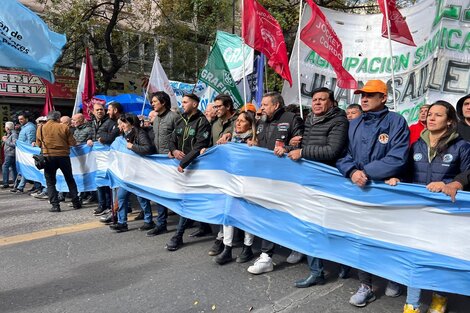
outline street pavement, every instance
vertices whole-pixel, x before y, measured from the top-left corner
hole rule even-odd
[[[130,232],[117,234],[102,224],[92,214],[93,206],[74,211],[66,204],[62,204],[63,213],[48,213],[48,200],[38,200],[26,194],[13,194],[5,190],[0,190],[0,312],[51,312],[70,313],[109,312],[113,313],[130,312],[315,312],[323,313],[370,312],[402,312],[405,297],[389,298],[383,295],[386,282],[380,279],[375,280],[378,299],[361,310],[348,304],[348,300],[358,286],[357,276],[354,271],[351,279],[343,280],[337,278],[338,265],[327,263],[327,281],[325,285],[301,289],[294,288],[293,282],[308,275],[308,271],[305,261],[295,265],[287,264],[285,260],[290,251],[279,248],[274,257],[276,265],[273,272],[256,276],[249,274],[246,270],[251,263],[242,264],[232,263],[222,266],[217,265],[207,253],[215,238],[209,237],[193,239],[184,234],[185,246],[176,252],[170,252],[165,249],[165,244],[173,234],[177,221],[177,215],[170,216],[169,233],[150,238],[137,229],[143,222],[133,221],[129,223]],[[470,300],[465,296],[450,295],[449,312],[470,312]],[[423,301],[429,305],[431,292],[426,292]],[[235,257],[242,248],[234,248]],[[259,241],[254,245],[259,252]]]

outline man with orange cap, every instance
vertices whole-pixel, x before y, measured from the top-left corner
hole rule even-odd
[[[388,89],[385,83],[380,80],[369,80],[362,89],[356,90],[354,94],[361,94],[361,105],[364,112],[360,117],[350,121],[348,133],[349,142],[346,156],[338,160],[336,164],[339,171],[346,177],[351,179],[352,183],[362,188],[371,180],[383,181],[391,177],[400,177],[405,169],[408,155],[409,137],[409,130],[405,119],[397,113],[389,111],[386,105]],[[375,295],[372,289],[372,275],[360,269],[358,273],[361,285],[357,292],[351,297],[349,302],[354,306],[363,307],[376,299]],[[400,295],[399,285],[393,282],[389,282],[385,292],[387,296],[396,297]]]

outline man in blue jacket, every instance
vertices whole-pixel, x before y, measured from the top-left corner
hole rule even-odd
[[[369,80],[362,89],[356,90],[354,94],[361,94],[361,103],[364,113],[357,119],[350,121],[348,134],[349,142],[346,156],[338,160],[336,164],[340,172],[346,177],[350,178],[353,183],[362,188],[371,180],[383,181],[388,178],[400,176],[405,168],[408,154],[409,136],[409,130],[405,119],[397,113],[389,111],[385,105],[387,100],[387,85],[380,80]],[[359,269],[359,277],[361,285],[357,292],[350,298],[350,303],[355,306],[362,307],[375,300],[375,296],[372,290],[372,275]],[[389,281],[385,294],[394,297],[401,295],[398,284]]]
[[[24,112],[18,116],[18,120],[21,125],[21,129],[18,135],[17,141],[26,143],[30,145],[35,146],[36,140],[36,125],[31,122],[29,113]],[[26,178],[22,175],[18,186],[10,190],[10,192],[17,193],[23,193],[26,183]],[[40,189],[41,185],[35,181],[34,188],[29,191],[31,192]]]

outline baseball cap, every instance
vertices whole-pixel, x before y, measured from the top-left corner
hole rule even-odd
[[[247,103],[239,109],[239,112],[244,112],[245,110],[248,111],[252,111],[254,114],[256,111],[256,107],[251,103]]]
[[[354,90],[354,94],[369,93],[374,93],[378,92],[383,94],[387,94],[387,85],[381,80],[370,80],[366,82],[366,83],[362,88],[355,91]]]

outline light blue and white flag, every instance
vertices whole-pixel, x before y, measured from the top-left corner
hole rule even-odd
[[[93,147],[90,147],[85,144],[77,146],[71,148],[71,160],[74,179],[80,192],[97,190],[97,186],[109,185],[109,179],[107,173],[108,163],[107,165],[110,146],[100,144],[99,142],[95,142]],[[44,186],[46,186],[44,175],[44,170],[39,170],[35,167],[33,155],[40,153],[40,149],[25,143],[17,141],[16,156],[16,163],[19,174],[20,173],[30,180],[39,182]],[[62,172],[58,169],[56,190],[67,192],[69,191]]]
[[[0,11],[0,66],[8,68],[20,68],[46,79],[53,84],[54,81],[53,68],[56,61],[61,56],[62,50],[66,42],[66,36],[51,31],[41,18],[22,4],[15,0],[3,0],[1,3],[2,8]]]
[[[95,176],[115,187],[123,187],[138,195],[155,201],[186,217],[208,223],[232,225],[296,251],[351,266],[408,286],[447,292],[470,295],[470,193],[460,191],[454,204],[443,194],[429,192],[423,185],[401,184],[393,188],[381,182],[373,183],[361,189],[340,175],[336,169],[323,164],[303,160],[295,162],[287,158],[278,158],[269,150],[238,144],[219,145],[208,150],[191,164],[183,174],[177,171],[179,161],[160,155],[141,157],[126,148],[126,142],[120,137],[112,145],[106,155],[100,152],[93,155],[101,158]],[[72,161],[75,175],[80,172],[94,171],[94,165],[87,165],[77,170],[77,161]],[[20,145],[17,152],[19,166],[26,161],[25,150]]]

